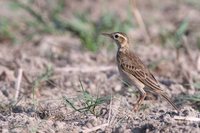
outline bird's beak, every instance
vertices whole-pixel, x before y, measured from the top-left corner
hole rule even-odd
[[[107,36],[111,38],[112,38],[112,34],[106,33],[101,33],[101,35]]]

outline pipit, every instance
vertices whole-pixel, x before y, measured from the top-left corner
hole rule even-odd
[[[136,103],[134,107],[134,111],[138,111],[139,108],[141,104],[144,100],[146,96],[146,92],[148,92],[160,95],[161,96],[168,101],[169,105],[170,103],[178,112],[178,108],[175,105],[169,98],[166,93],[160,86],[158,82],[153,75],[140,59],[135,53],[130,50],[129,45],[129,40],[126,34],[121,32],[116,32],[109,34],[107,33],[103,33],[101,34],[109,37],[113,39],[117,45],[118,48],[116,58],[118,67],[120,74],[125,82],[132,86],[134,85],[139,90],[140,94],[140,96]]]

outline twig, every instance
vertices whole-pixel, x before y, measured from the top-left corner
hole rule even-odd
[[[116,70],[116,67],[114,66],[80,66],[74,67],[68,66],[70,67],[59,68],[55,68],[55,70],[54,68],[55,72],[59,72],[63,73],[63,72],[67,73],[72,72],[76,72],[89,73],[93,72],[94,73],[99,72],[112,70]]]
[[[23,77],[29,85],[30,84],[32,83],[30,79],[28,77],[24,71],[23,73]]]
[[[113,101],[112,96],[112,91],[111,94],[111,98],[109,110],[108,122],[106,122],[110,124],[111,119],[112,107],[112,99]]]
[[[18,71],[18,75],[17,79],[15,83],[15,91],[16,89],[15,97],[15,101],[17,101],[19,94],[21,81],[22,80],[23,70],[20,68]]]
[[[200,72],[200,53],[199,56],[197,59],[197,65],[196,66],[198,71]]]
[[[188,117],[178,116],[174,116],[175,121],[176,120],[179,120],[192,121],[200,122],[200,118],[194,117]]]
[[[22,75],[25,80],[28,84],[31,84],[32,83],[30,79],[28,77],[24,71]],[[19,61],[15,59],[14,61],[13,61],[17,68],[20,68],[21,66],[19,62],[17,62]]]
[[[117,110],[113,113],[113,115],[110,119],[110,125],[113,124],[114,124],[115,119],[117,116],[119,112],[119,108],[121,103],[121,98],[118,103],[117,102],[118,106],[117,104],[115,109]]]
[[[151,41],[150,38],[149,33],[148,35],[147,29],[145,25],[142,17],[138,9],[136,4],[136,0],[131,0],[131,3],[133,7],[132,8],[132,12],[135,17],[138,24],[140,28],[144,31],[145,37],[146,42],[149,43]]]

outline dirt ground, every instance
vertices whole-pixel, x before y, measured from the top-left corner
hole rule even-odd
[[[139,95],[135,88],[124,85],[119,75],[115,61],[115,57],[116,49],[110,49],[108,45],[114,45],[113,42],[106,38],[106,43],[100,50],[93,52],[86,49],[81,43],[80,39],[75,36],[70,31],[63,34],[47,34],[35,33],[36,37],[30,40],[20,41],[23,38],[27,38],[26,34],[33,31],[25,26],[23,21],[32,17],[23,10],[13,10],[8,7],[10,1],[0,1],[0,18],[7,17],[12,22],[16,22],[18,27],[14,27],[13,31],[16,44],[11,43],[9,39],[0,37],[0,132],[6,133],[10,132],[15,133],[38,133],[87,132],[97,132],[101,133],[106,132],[131,132],[136,133],[151,132],[196,133],[200,132],[200,115],[199,111],[200,93],[200,54],[199,50],[200,42],[200,3],[196,4],[186,0],[182,1],[175,1],[171,0],[167,1],[151,0],[147,1],[143,0],[138,3],[138,7],[140,11],[151,38],[151,42],[145,41],[144,32],[137,24],[131,29],[127,33],[133,45],[132,50],[136,52],[150,69],[161,84],[162,88],[166,90],[172,101],[176,104],[180,111],[176,112],[166,101],[159,97],[149,94],[138,112],[131,110]],[[72,18],[74,12],[81,12],[87,10],[89,15],[92,20],[97,20],[101,13],[101,10],[107,9],[118,14],[120,19],[128,17],[124,10],[130,7],[129,0],[113,0],[109,1],[85,0],[76,0],[72,1],[66,0],[66,8],[62,16],[68,19]],[[175,49],[171,41],[166,41],[168,36],[162,32],[162,28],[168,31],[172,35],[186,18],[187,19],[188,27],[181,40],[182,45],[179,49]],[[40,5],[45,7],[44,3],[40,1]],[[16,30],[21,28],[21,34]],[[98,38],[105,38],[99,35]]]

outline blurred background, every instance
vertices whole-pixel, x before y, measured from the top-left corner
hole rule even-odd
[[[199,21],[198,14],[199,16],[199,3],[194,0],[183,0],[160,2],[156,0],[152,0],[148,2],[142,1],[138,1],[136,5],[129,0],[121,1],[122,0],[106,2],[108,1],[90,1],[88,0],[84,1],[78,0],[73,2],[65,0],[52,1],[48,0],[36,1],[38,0],[16,0],[12,1],[6,0],[1,0],[1,42],[8,42],[15,45],[17,44],[21,44],[28,41],[37,41],[46,35],[56,35],[71,34],[74,38],[78,38],[85,48],[92,51],[98,50],[105,42],[99,35],[102,31],[105,32],[120,31],[125,32],[137,41],[144,41],[145,38],[151,39],[151,42],[169,47],[174,47],[166,45],[180,45],[177,43],[183,35],[187,35],[190,42],[190,46],[193,48],[199,47],[199,31],[198,27]],[[142,23],[138,15],[138,11],[143,20],[144,25],[147,27],[145,32],[141,31]],[[147,33],[149,37],[145,37]],[[137,9],[135,12],[135,5]]]
[[[169,0],[165,1],[155,0],[73,0],[0,0],[0,91],[0,113],[7,117],[9,112],[16,113],[35,113],[39,119],[37,122],[45,118],[48,124],[42,126],[41,130],[47,131],[50,116],[56,117],[54,124],[59,121],[70,131],[78,130],[84,126],[88,127],[88,124],[73,125],[72,127],[70,124],[78,121],[70,121],[66,116],[69,112],[74,111],[80,113],[73,105],[77,105],[77,108],[85,107],[84,112],[96,113],[91,110],[91,106],[95,109],[109,106],[109,102],[108,94],[118,94],[131,103],[129,104],[125,103],[120,106],[125,108],[130,107],[134,103],[133,99],[137,97],[137,93],[131,89],[125,89],[119,76],[115,63],[115,59],[116,47],[112,41],[100,35],[103,32],[124,32],[128,35],[133,52],[136,52],[155,75],[169,94],[172,99],[180,108],[186,105],[186,115],[193,113],[199,117],[200,103],[200,18],[200,1],[196,0]],[[168,110],[167,105],[163,107],[161,103],[157,101],[155,105],[144,106],[143,108],[150,108],[150,111],[155,110],[159,107],[164,110]],[[14,131],[22,131],[16,122],[10,124],[6,119],[2,126],[7,122],[8,129]],[[67,107],[57,113],[48,113],[56,108],[61,108],[61,106]],[[198,127],[185,126],[182,124],[183,128],[188,132]],[[36,118],[33,121],[28,119],[30,125],[35,124]],[[105,118],[94,120],[101,123]],[[94,100],[97,95],[104,98]],[[116,130],[118,126],[113,126],[112,131]],[[88,108],[88,101],[93,104]],[[156,98],[148,97],[146,101]],[[28,124],[22,122],[21,127]],[[27,119],[25,116],[18,120]],[[76,96],[83,99],[77,100]],[[149,120],[144,118],[144,123]],[[60,132],[63,127],[58,127]],[[9,119],[14,120],[14,116]],[[53,126],[51,130],[56,130]],[[151,125],[156,128],[154,124]]]

